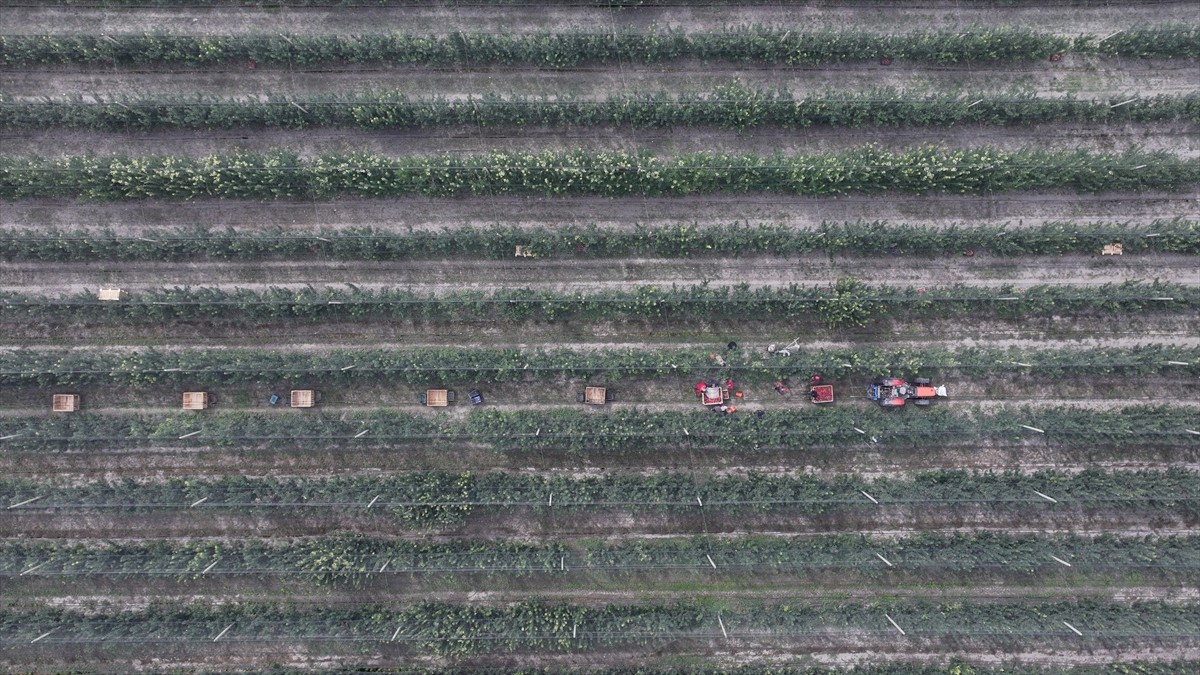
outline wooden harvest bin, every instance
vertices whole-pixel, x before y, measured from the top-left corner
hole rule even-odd
[[[100,301],[118,301],[122,299],[123,289],[117,288],[102,288],[98,290],[97,299]]]
[[[426,406],[431,407],[444,407],[448,406],[448,390],[442,389],[432,389],[426,391]]]
[[[314,407],[316,400],[316,395],[315,390],[292,390],[290,394],[290,406],[294,408],[305,408]]]
[[[209,403],[207,392],[184,392],[182,406],[184,410],[202,410],[207,408]]]
[[[597,405],[604,405],[606,402],[606,388],[602,387],[586,387],[584,401],[586,404]]]
[[[71,412],[78,411],[80,407],[80,396],[76,394],[54,394],[52,398],[52,412]]]

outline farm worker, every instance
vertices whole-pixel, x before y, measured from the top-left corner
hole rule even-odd
[[[720,412],[724,413],[728,412],[729,407],[725,405],[720,405],[715,408]]]
[[[744,392],[740,391],[736,391],[735,396],[736,398],[740,399],[744,398]]]
[[[810,378],[810,383],[815,385],[821,383],[823,378],[820,374],[813,374]]]
[[[695,385],[695,392],[697,396],[702,396],[703,392],[706,387],[706,384],[703,380]]]
[[[727,413],[732,414],[732,413],[736,413],[737,409],[737,408],[733,406],[729,406],[727,409]]]

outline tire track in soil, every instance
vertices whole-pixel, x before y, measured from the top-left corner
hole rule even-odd
[[[236,152],[266,153],[283,147],[307,160],[326,154],[362,152],[388,156],[413,155],[474,154],[484,149],[529,152],[585,150],[634,152],[645,150],[663,158],[701,151],[762,154],[842,153],[870,145],[898,151],[931,146],[950,148],[991,146],[1013,151],[1031,147],[1048,150],[1087,150],[1102,153],[1135,149],[1148,152],[1163,151],[1184,158],[1200,157],[1200,127],[1181,122],[1145,124],[1064,124],[1011,127],[979,125],[920,128],[828,128],[784,129],[761,127],[740,131],[700,127],[678,127],[688,132],[620,127],[532,127],[505,129],[464,127],[409,130],[369,130],[317,128],[298,131],[272,129],[134,131],[84,131],[59,129],[0,134],[0,143],[9,155],[38,155],[48,147],[63,155],[113,154],[135,156],[171,154],[200,156]]]
[[[251,7],[10,7],[0,8],[0,23],[9,35],[99,33],[112,35],[160,32],[181,35],[222,35],[283,33],[305,35],[399,33],[443,35],[453,31],[498,32],[517,34],[609,26],[634,30],[667,29],[693,31],[716,31],[738,25],[802,26],[805,30],[840,29],[850,25],[858,29],[891,33],[924,30],[951,30],[983,25],[1027,25],[1073,38],[1081,33],[1104,35],[1140,24],[1190,22],[1196,16],[1191,2],[1174,1],[1114,6],[1062,6],[996,5],[973,7],[950,2],[883,8],[876,6],[833,7],[817,3],[771,6],[688,5],[625,7],[616,10],[599,7],[573,7],[505,5],[501,7],[476,6],[310,7],[262,9]]]
[[[492,515],[472,518],[451,535],[460,538],[517,538],[666,536],[736,534],[753,535],[765,530],[791,535],[893,530],[912,532],[960,530],[973,531],[1045,530],[1120,534],[1125,532],[1194,530],[1193,518],[1161,511],[1084,513],[1077,509],[1059,509],[1058,515],[1027,511],[1017,514],[964,509],[957,514],[924,507],[919,513],[866,516],[860,512],[838,512],[816,517],[794,515],[744,514],[707,514],[707,530],[696,515],[634,517],[625,513],[581,515],[571,514],[572,526],[550,525],[549,516]],[[392,537],[405,530],[398,520],[388,516],[282,514],[245,515],[234,513],[141,512],[135,520],[130,515],[74,511],[67,520],[61,514],[12,512],[0,521],[0,537],[20,537],[34,531],[45,538],[205,538],[225,536],[230,533],[262,539],[330,535],[345,532]],[[433,533],[413,524],[408,534],[425,537]]]
[[[623,64],[540,71],[527,66],[495,67],[488,69],[353,66],[280,70],[258,68],[251,70],[241,64],[222,69],[114,68],[53,66],[37,69],[0,69],[0,90],[15,100],[37,101],[52,98],[132,96],[195,95],[263,97],[282,94],[305,95],[375,89],[415,91],[422,96],[458,99],[485,95],[571,96],[591,101],[616,94],[643,94],[648,91],[704,91],[736,80],[749,87],[788,91],[794,96],[846,90],[861,91],[888,87],[915,91],[948,93],[1017,91],[1045,96],[1075,95],[1084,98],[1106,98],[1115,95],[1191,94],[1200,86],[1200,72],[1192,59],[1106,59],[1068,55],[1057,63],[1020,63],[941,66],[920,64],[885,65],[858,63],[793,66],[743,66],[685,60],[653,66]]]
[[[157,263],[151,262],[59,263],[6,263],[0,270],[0,287],[9,292],[52,297],[83,292],[115,283],[133,293],[177,286],[231,289],[303,288],[309,285],[367,289],[398,288],[436,295],[467,289],[486,292],[508,287],[566,291],[632,290],[646,286],[686,288],[700,283],[716,287],[746,284],[752,287],[825,286],[842,277],[868,277],[868,285],[890,286],[898,281],[916,287],[935,287],[959,284],[989,288],[1004,286],[1027,288],[1045,284],[1087,287],[1127,281],[1166,279],[1182,285],[1200,285],[1200,272],[1196,257],[1170,254],[1144,254],[1116,257],[1072,255],[999,258],[983,254],[972,257],[918,257],[855,257],[814,254],[786,258],[771,256],[672,258],[552,258],[531,262],[524,260],[468,260],[454,259],[382,262],[311,260],[301,262],[257,261],[250,263],[206,262]]]
[[[564,321],[515,324],[478,321],[417,323],[404,321],[356,323],[263,322],[251,328],[239,323],[183,322],[167,325],[66,324],[54,326],[13,323],[1,324],[0,341],[16,347],[61,347],[101,341],[108,345],[151,346],[177,344],[184,330],[192,346],[222,345],[229,346],[331,342],[361,346],[396,344],[406,347],[446,347],[446,340],[431,341],[431,335],[473,336],[474,343],[525,348],[623,344],[637,348],[697,345],[716,350],[732,339],[745,349],[765,350],[769,343],[785,344],[793,337],[812,348],[828,344],[847,344],[859,348],[884,345],[985,345],[999,342],[1006,346],[1037,347],[1046,343],[1075,341],[1080,345],[1099,344],[1121,348],[1164,341],[1192,344],[1200,331],[1200,317],[1158,314],[1005,320],[922,319],[919,323],[901,319],[878,322],[868,329],[831,329],[820,323],[711,320],[669,325],[649,322]],[[452,344],[463,344],[457,337]]]
[[[175,589],[150,595],[138,588],[125,595],[117,591],[104,594],[77,594],[54,597],[23,596],[10,605],[12,611],[49,607],[68,610],[142,611],[161,597],[161,602],[183,604],[200,601],[217,606],[241,602],[270,601],[285,598],[289,604],[304,608],[325,607],[351,608],[384,604],[415,604],[424,601],[455,603],[498,608],[527,599],[532,591],[540,598],[589,607],[619,604],[669,604],[680,599],[680,593],[653,587],[643,590],[613,590],[623,582],[619,578],[606,580],[600,587],[584,585],[568,590],[540,586],[510,590],[488,588],[486,579],[479,590],[439,590],[444,583],[433,579],[428,590],[421,589],[419,581],[407,590],[405,580],[388,586],[375,582],[367,592],[338,586],[330,591],[339,599],[332,599],[327,595],[311,595],[311,588],[300,588],[298,593],[253,593],[241,588],[213,592],[181,594]],[[1152,601],[1180,605],[1193,603],[1199,596],[1194,589],[1182,589],[1165,580],[1156,585],[1113,587],[1089,585],[1055,587],[1051,586],[983,585],[973,588],[952,586],[953,582],[938,579],[939,588],[924,588],[920,580],[907,580],[905,586],[866,576],[862,579],[876,588],[814,582],[810,585],[786,581],[786,575],[772,574],[778,589],[725,590],[730,585],[719,580],[703,579],[714,586],[694,594],[709,600],[723,599],[736,607],[740,599],[754,601],[786,599],[800,605],[827,600],[877,600],[882,596],[907,599],[934,598],[950,601],[974,600],[987,604],[1017,600],[1054,602],[1076,600],[1123,602]],[[696,576],[679,573],[674,581],[702,583]],[[501,577],[502,582],[520,586],[527,579]],[[23,580],[24,588],[34,585]]]
[[[1147,223],[1157,219],[1195,219],[1200,210],[1200,188],[1179,193],[1108,193],[1097,195],[1046,193],[968,196],[938,194],[921,196],[910,195],[806,197],[769,194],[741,195],[700,195],[685,197],[495,197],[362,199],[349,197],[326,201],[281,200],[265,202],[220,200],[103,202],[81,203],[74,200],[25,200],[0,204],[0,226],[23,229],[66,228],[107,228],[119,236],[150,236],[168,229],[184,229],[199,225],[259,232],[278,228],[286,232],[370,227],[382,232],[443,232],[465,227],[484,228],[498,224],[508,227],[555,228],[565,225],[605,227],[628,232],[641,227],[672,227],[695,224],[770,223],[809,231],[831,221],[879,221],[969,228],[973,224],[1002,224],[1012,228],[1038,227],[1050,221]]]

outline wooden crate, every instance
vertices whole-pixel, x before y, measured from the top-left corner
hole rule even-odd
[[[100,288],[96,298],[101,301],[118,301],[122,299],[123,294],[123,290],[119,288]]]
[[[605,404],[606,400],[606,388],[602,387],[586,387],[584,401],[586,404],[599,405]]]
[[[316,397],[314,390],[292,390],[290,394],[290,406],[294,408],[308,408],[314,406]]]
[[[1119,243],[1112,243],[1114,244],[1105,245],[1102,250],[1101,255],[1123,255],[1123,244]]]
[[[75,394],[54,394],[52,398],[52,411],[57,412],[71,412],[79,410],[80,404],[80,396]]]
[[[426,391],[426,405],[430,407],[443,407],[448,406],[448,390],[442,389],[432,389]]]
[[[206,392],[184,392],[182,406],[184,410],[202,410],[208,408],[208,396]]]

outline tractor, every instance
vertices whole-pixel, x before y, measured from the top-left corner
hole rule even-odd
[[[932,387],[929,378],[914,378],[911,383],[899,378],[880,378],[867,387],[867,398],[878,403],[881,407],[892,408],[904,406],[911,399],[916,406],[929,406],[933,399],[948,396],[945,385]]]

